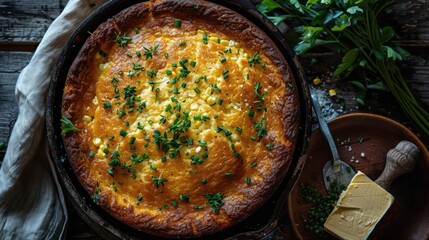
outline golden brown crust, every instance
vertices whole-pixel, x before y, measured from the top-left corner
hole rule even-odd
[[[82,131],[67,133],[64,140],[69,161],[79,180],[90,194],[97,197],[98,204],[115,217],[129,225],[142,231],[161,236],[202,236],[222,230],[242,220],[251,214],[269,198],[283,179],[292,158],[299,124],[299,104],[293,77],[285,59],[269,38],[259,29],[247,20],[234,12],[218,5],[203,1],[164,0],[137,4],[121,12],[100,26],[87,40],[70,69],[64,91],[62,112]],[[162,133],[168,130],[160,123],[148,128],[150,163],[145,161],[134,166],[134,171],[142,171],[143,175],[128,172],[131,167],[121,170],[119,166],[114,169],[114,176],[107,174],[114,146],[104,148],[111,151],[103,156],[102,147],[94,145],[95,138],[107,139],[113,131],[119,131],[127,120],[131,125],[141,118],[134,112],[120,118],[103,108],[102,102],[111,101],[113,106],[115,101],[112,90],[111,79],[119,70],[109,65],[107,74],[97,70],[105,63],[116,62],[120,67],[138,60],[134,55],[131,60],[124,56],[128,50],[143,46],[134,46],[144,40],[143,45],[150,41],[158,41],[152,36],[145,36],[159,31],[166,35],[160,43],[160,51],[171,50],[166,41],[174,37],[182,38],[182,33],[196,33],[201,29],[210,34],[232,39],[250,54],[240,64],[227,66],[239,66],[257,52],[267,65],[265,70],[259,65],[248,71],[251,77],[250,84],[239,87],[230,79],[238,79],[243,74],[231,68],[229,76],[231,83],[222,85],[222,91],[215,94],[226,102],[221,106],[215,104],[211,109],[220,113],[216,121],[230,127],[240,126],[250,130],[232,134],[240,140],[228,140],[221,131],[204,131],[200,136],[207,140],[209,157],[204,163],[193,166],[177,157],[161,163],[162,151],[156,150],[153,141],[154,127]],[[254,92],[255,82],[261,82],[261,91],[268,90],[265,100],[266,113],[265,118],[267,133],[258,141],[249,140],[255,133],[254,123],[262,116],[260,111],[256,111],[254,120],[246,116],[244,106],[231,118],[226,112],[224,105],[258,100]],[[179,52],[170,52],[169,58],[146,59],[143,74],[150,69],[160,69],[159,75],[173,59],[185,57]],[[114,139],[106,143],[117,146],[123,156],[129,156],[130,136],[122,137],[116,134]],[[213,213],[203,194],[223,193],[222,205],[217,213]],[[113,41],[118,33],[136,36],[126,47],[120,47]],[[123,88],[136,80],[121,74],[121,81],[117,83],[121,100]],[[129,133],[134,137],[139,151],[144,151],[145,136],[141,133]],[[152,175],[168,177],[165,186],[154,187]],[[208,54],[204,56],[188,54],[198,60],[195,75],[205,59],[220,56]],[[190,194],[190,202],[180,202],[177,189],[182,190],[181,194]],[[189,42],[185,49],[194,51],[206,47]],[[172,25],[174,19],[182,19],[179,33]],[[233,141],[241,158],[236,157],[231,150]],[[158,166],[159,170],[148,171],[149,164]],[[201,184],[202,177],[210,180],[205,186]],[[81,119],[90,116],[91,123],[86,123]],[[271,151],[266,149],[266,144],[274,144]],[[145,91],[143,86],[136,84],[138,91]],[[224,177],[226,172],[234,172],[232,177]],[[252,183],[246,185],[245,178],[252,178]],[[133,33],[136,27],[141,28],[142,33]],[[199,153],[194,144],[190,152]],[[178,201],[179,207],[172,206],[171,201]],[[214,49],[219,48],[216,44],[206,44]],[[196,211],[193,206],[201,206],[205,208]],[[95,153],[96,157],[88,157],[91,151]],[[199,137],[194,131],[189,136]],[[180,156],[187,159],[183,150]],[[124,164],[131,161],[121,158]],[[214,127],[202,122],[202,126]],[[133,174],[137,182],[130,178]],[[136,196],[141,196],[143,200],[138,200]],[[191,105],[184,102],[184,107]],[[95,105],[94,98],[99,102]],[[192,174],[187,172],[197,170]]]

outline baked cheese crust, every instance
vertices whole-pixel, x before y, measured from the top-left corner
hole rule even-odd
[[[248,217],[270,197],[282,180],[292,159],[299,122],[299,105],[295,83],[287,63],[272,41],[257,27],[236,13],[219,5],[203,1],[164,0],[141,3],[126,9],[99,26],[86,41],[69,71],[64,90],[62,112],[78,130],[65,133],[64,140],[69,161],[79,180],[95,202],[116,218],[141,231],[160,236],[202,236],[222,230]]]

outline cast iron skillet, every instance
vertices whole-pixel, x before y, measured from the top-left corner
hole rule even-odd
[[[60,133],[61,103],[66,76],[71,65],[88,36],[88,32],[92,32],[104,21],[126,8],[143,0],[112,0],[103,5],[86,19],[75,31],[66,44],[57,62],[52,75],[51,83],[47,99],[46,112],[47,132],[53,164],[56,168],[58,176],[71,202],[82,218],[100,235],[109,239],[146,239],[155,237],[139,231],[122,223],[107,213],[100,207],[93,203],[89,195],[78,181],[68,161]],[[300,112],[300,122],[297,146],[289,169],[282,183],[272,197],[259,209],[245,220],[231,227],[213,235],[205,237],[203,239],[256,239],[267,238],[276,234],[278,219],[287,212],[287,196],[298,176],[304,164],[310,133],[311,112],[308,87],[305,81],[302,69],[297,58],[291,50],[279,30],[272,23],[256,10],[255,5],[248,0],[209,0],[210,1],[222,5],[235,11],[252,22],[261,29],[273,40],[288,62],[293,73],[299,93]]]

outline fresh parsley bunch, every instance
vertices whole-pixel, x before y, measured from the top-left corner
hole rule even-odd
[[[413,95],[396,64],[409,55],[407,51],[391,42],[397,36],[392,27],[388,26],[380,27],[379,20],[388,7],[395,1],[391,0],[310,0],[301,2],[297,0],[263,0],[258,9],[268,17],[274,24],[278,25],[286,20],[289,26],[295,24],[295,31],[300,37],[294,48],[297,55],[302,55],[314,48],[323,46],[342,55],[342,61],[334,71],[334,76],[350,77],[357,70],[363,70],[366,75],[375,76],[383,81],[375,81],[365,77],[358,80],[354,79],[349,82],[360,90],[355,98],[358,104],[364,104],[365,93],[369,89],[390,91],[402,109],[414,124],[418,130],[425,138],[429,139],[429,112]]]

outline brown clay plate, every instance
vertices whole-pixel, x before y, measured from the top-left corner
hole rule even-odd
[[[365,173],[373,180],[377,179],[384,168],[386,155],[389,150],[395,147],[397,143],[403,140],[411,141],[419,147],[421,154],[413,171],[397,178],[388,190],[395,198],[394,204],[370,236],[369,239],[429,239],[429,153],[424,144],[408,129],[402,125],[388,118],[377,115],[361,113],[355,113],[341,116],[333,120],[328,124],[336,141],[341,159],[355,168]],[[303,201],[300,196],[301,188],[299,183],[310,183],[322,193],[326,193],[322,176],[322,169],[324,165],[331,157],[329,146],[317,128],[312,134],[306,163],[294,187],[290,193],[288,199],[289,214],[295,234],[298,239],[319,239],[316,235],[309,231],[304,229],[304,217],[312,204]],[[361,157],[361,153],[365,153],[365,157]],[[351,161],[354,156],[355,161]]]

